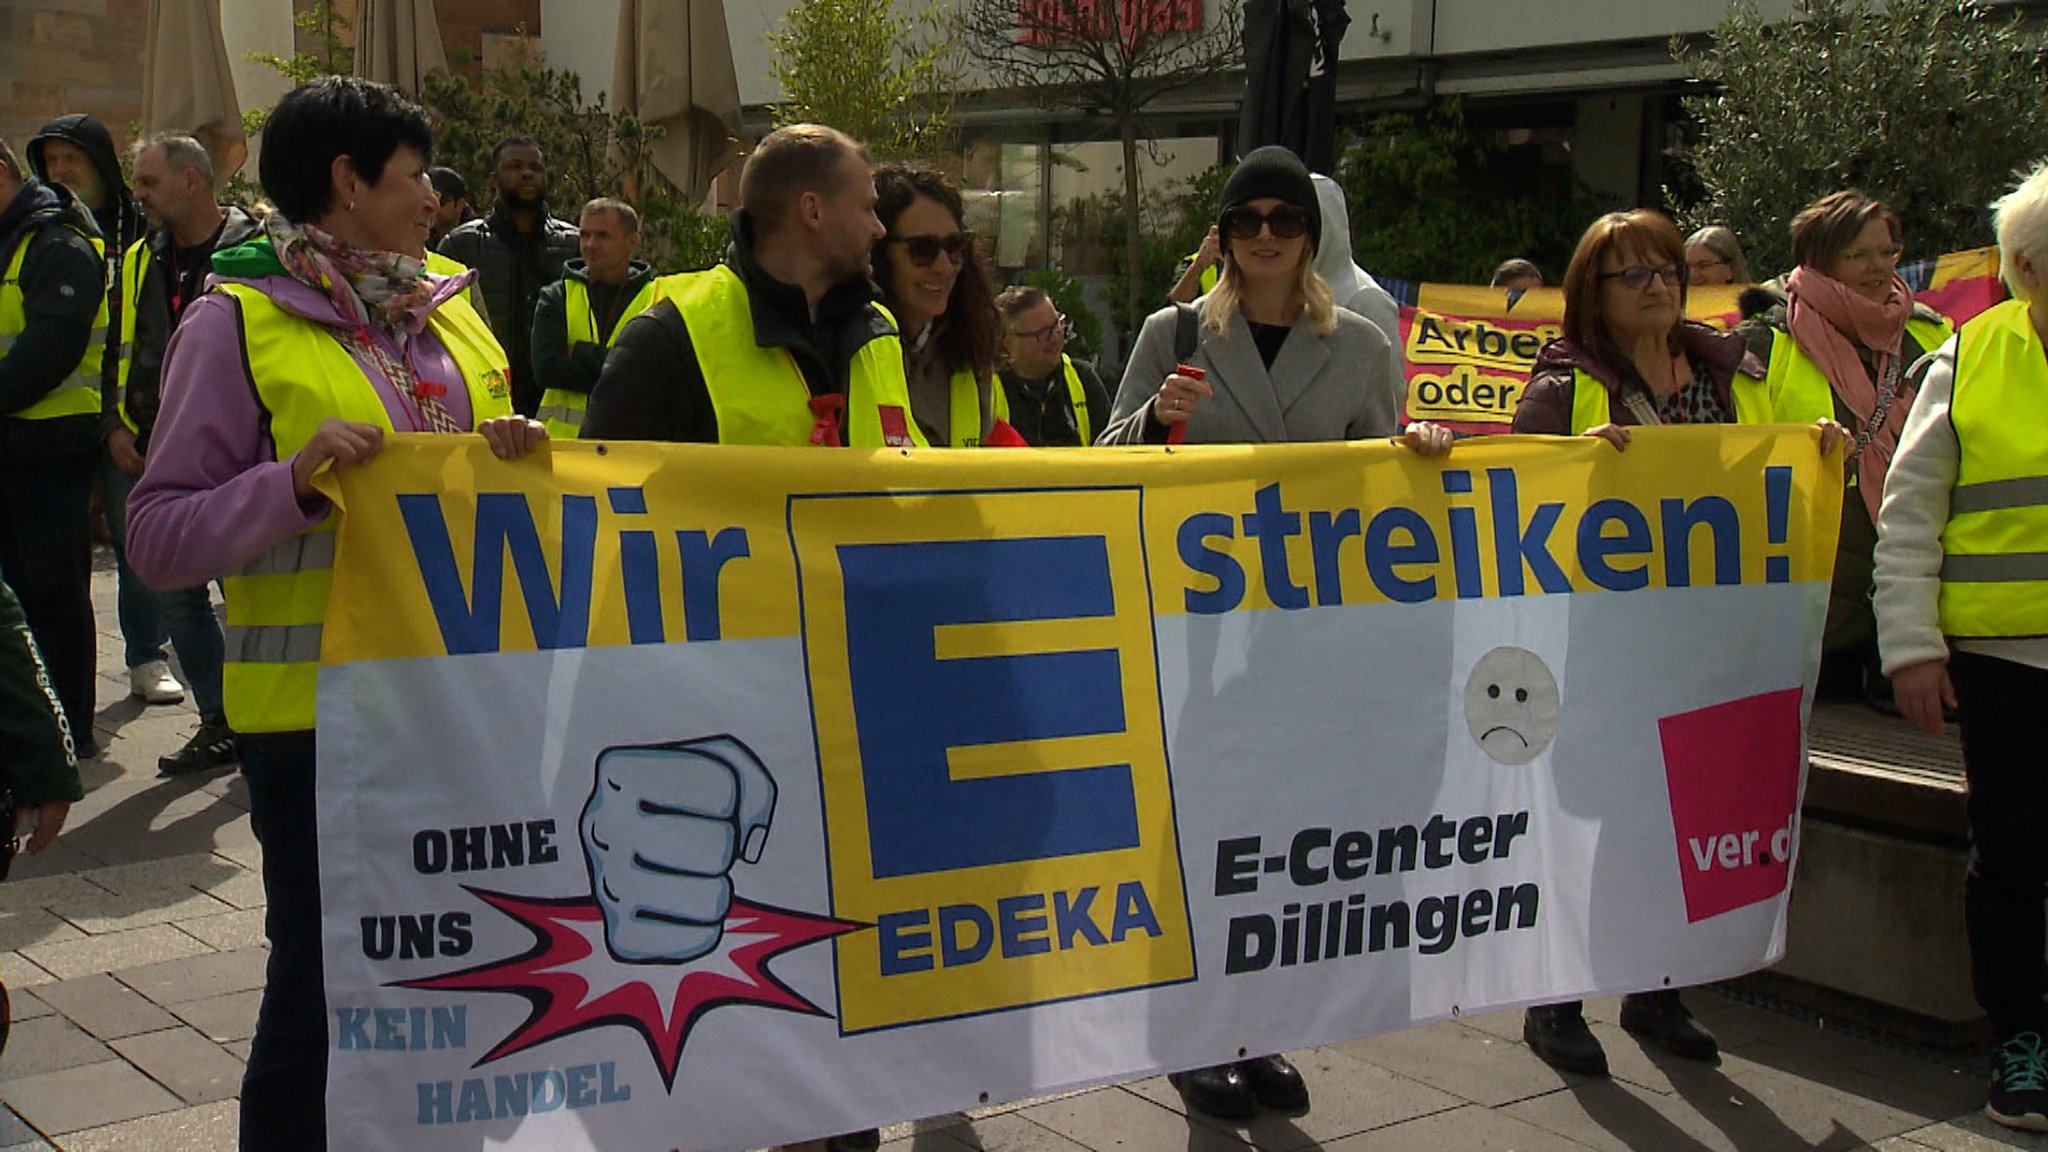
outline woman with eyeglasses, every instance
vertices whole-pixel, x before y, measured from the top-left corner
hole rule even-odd
[[[1171,428],[1183,428],[1186,442],[1252,444],[1357,439],[1400,435],[1401,384],[1393,375],[1387,337],[1371,322],[1335,306],[1331,290],[1313,268],[1322,225],[1318,195],[1305,165],[1285,148],[1270,145],[1247,154],[1223,188],[1218,223],[1225,262],[1217,286],[1194,305],[1172,305],[1149,317],[1142,328],[1099,445],[1166,444]],[[1281,1055],[1268,1055],[1173,1074],[1169,1079],[1191,1110],[1224,1119],[1248,1119],[1264,1108],[1295,1112],[1308,1106],[1308,1089],[1298,1070]],[[1449,430],[1418,422],[1403,438],[1412,448],[1432,455],[1449,449]],[[1175,355],[1182,307],[1193,308],[1198,327],[1194,350],[1184,357]]]
[[[1394,377],[1388,339],[1374,324],[1336,306],[1331,290],[1313,268],[1322,222],[1318,196],[1306,167],[1287,149],[1268,145],[1246,156],[1224,186],[1218,220],[1225,261],[1216,288],[1194,305],[1171,305],[1145,320],[1098,444],[1166,443],[1174,426],[1184,426],[1187,443],[1260,443],[1354,439],[1398,435],[1403,383]],[[1195,308],[1199,322],[1197,345],[1186,364],[1204,370],[1201,378],[1181,373],[1176,347],[1181,307]],[[1416,422],[1404,436],[1409,446],[1431,454],[1449,449],[1449,430]]]
[[[1722,226],[1708,226],[1697,230],[1685,240],[1685,256],[1691,286],[1701,287],[1750,283],[1746,258],[1734,231]]]
[[[972,234],[964,230],[964,209],[960,192],[943,173],[926,168],[891,163],[876,169],[877,213],[887,232],[872,254],[873,275],[900,330],[913,416],[934,448],[1023,443],[1007,423],[1007,403],[994,375],[1001,326],[989,286],[974,248]]]
[[[1786,279],[1787,301],[1739,327],[1751,350],[1767,366],[1771,395],[1793,398],[1804,418],[1833,417],[1855,437],[1847,463],[1849,492],[1845,498],[1823,645],[1822,690],[1852,698],[1859,694],[1875,708],[1894,713],[1891,687],[1880,667],[1873,607],[1875,520],[1886,476],[1928,355],[1948,340],[1953,328],[1937,313],[1918,303],[1897,270],[1902,250],[1900,218],[1887,205],[1854,189],[1828,195],[1802,210],[1790,224],[1796,270]]]
[[[1765,424],[1806,418],[1775,409],[1761,362],[1747,354],[1741,338],[1683,318],[1688,280],[1684,241],[1672,221],[1655,211],[1639,210],[1602,215],[1580,238],[1565,275],[1563,335],[1543,345],[1512,422],[1516,433],[1596,436],[1626,450],[1632,427],[1663,424]],[[1524,1040],[1543,1061],[1560,1070],[1595,1077],[1608,1075],[1604,1050],[1585,1022],[1581,1001],[1532,1006],[1525,1014]],[[1619,1015],[1623,1029],[1682,1058],[1711,1062],[1718,1055],[1718,1041],[1692,1019],[1675,988],[1626,995]],[[1841,427],[1824,419],[1821,442],[1824,454],[1841,441]]]

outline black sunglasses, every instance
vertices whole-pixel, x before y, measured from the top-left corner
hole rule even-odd
[[[1258,237],[1262,227],[1270,229],[1273,236],[1280,239],[1294,239],[1306,235],[1309,230],[1309,217],[1307,212],[1295,205],[1283,204],[1266,213],[1247,207],[1232,208],[1224,213],[1221,221],[1225,232],[1233,239],[1249,241]]]
[[[903,245],[912,263],[919,267],[928,267],[935,263],[942,251],[956,263],[964,262],[964,254],[971,246],[974,237],[972,232],[958,232],[943,236],[929,235],[894,236],[885,238],[884,243]]]

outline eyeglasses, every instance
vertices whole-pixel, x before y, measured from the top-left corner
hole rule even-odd
[[[1617,272],[1601,273],[1598,278],[1602,282],[1619,279],[1630,289],[1640,292],[1647,290],[1653,278],[1660,278],[1668,285],[1675,287],[1681,286],[1686,282],[1687,270],[1679,263],[1671,262],[1654,268],[1642,266],[1632,266]]]
[[[1866,263],[1895,264],[1902,258],[1903,250],[1901,246],[1894,245],[1874,250],[1852,249],[1844,253],[1841,259],[1847,263]]]
[[[1280,239],[1295,239],[1306,235],[1309,230],[1309,216],[1304,210],[1293,205],[1281,204],[1265,214],[1248,207],[1233,208],[1224,213],[1221,221],[1224,231],[1234,240],[1252,240],[1258,237],[1262,228],[1269,229],[1274,237]]]
[[[942,251],[955,263],[964,262],[964,254],[970,247],[973,241],[973,234],[969,232],[958,232],[942,236],[932,235],[893,236],[885,238],[884,243],[902,245],[913,264],[919,267],[928,267],[934,264]]]
[[[1011,334],[1020,341],[1035,341],[1042,342],[1051,340],[1056,336],[1064,341],[1067,335],[1068,318],[1063,314],[1056,314],[1054,322],[1042,328],[1031,331],[1016,331]]]
[[[1719,258],[1708,258],[1706,259],[1694,259],[1687,262],[1691,272],[1696,275],[1710,268],[1728,265],[1730,261]]]

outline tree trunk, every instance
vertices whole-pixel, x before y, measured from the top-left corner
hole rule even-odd
[[[1142,283],[1143,272],[1140,191],[1140,184],[1137,166],[1138,148],[1138,121],[1134,110],[1126,107],[1119,110],[1118,119],[1121,139],[1124,171],[1124,196],[1127,221],[1126,242],[1127,278],[1127,298],[1125,302],[1125,328],[1133,341],[1145,315],[1141,303],[1145,297],[1145,287]]]

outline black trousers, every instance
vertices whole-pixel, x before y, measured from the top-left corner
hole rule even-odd
[[[2032,722],[2048,705],[2048,671],[1992,657],[1956,652],[1948,665],[1958,699],[1966,776],[1971,855],[1965,883],[1965,917],[1974,993],[2001,1041],[2023,1031],[2048,1031],[2043,998],[2048,989],[2048,913],[2044,913],[2044,898],[2048,898],[2048,755]]]
[[[325,1086],[328,1062],[315,795],[315,738],[311,732],[237,736],[242,772],[249,790],[252,826],[261,846],[266,900],[265,931],[271,946],[265,984],[242,1087],[240,1118],[241,1152],[325,1152]]]
[[[16,593],[44,659],[76,743],[82,751],[93,744],[97,644],[91,590],[91,541],[88,514],[97,468],[97,452],[0,462],[0,571]]]

